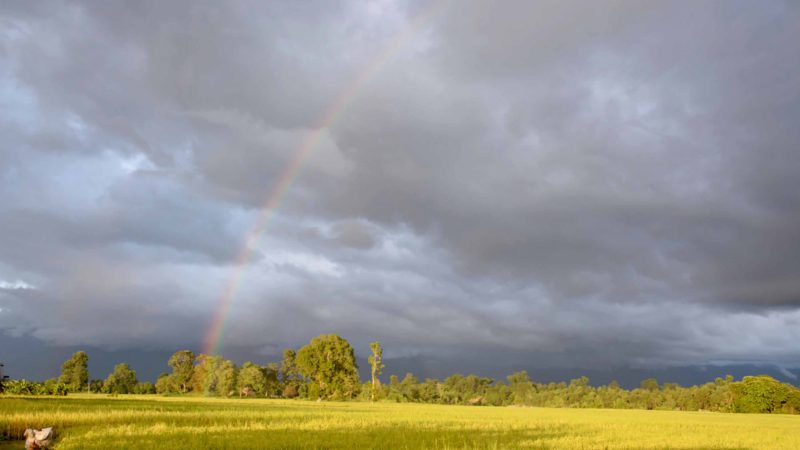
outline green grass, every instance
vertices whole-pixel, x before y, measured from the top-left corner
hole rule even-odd
[[[94,395],[72,395],[65,398],[27,397],[0,397],[0,433],[18,440],[26,427],[54,426],[59,434],[55,449],[228,449],[267,448],[326,449],[342,448],[429,449],[518,449],[800,449],[800,416],[727,414],[694,412],[445,406],[411,404],[325,403],[256,399],[221,399],[190,397],[123,396],[116,398]],[[0,449],[5,450],[9,444],[0,444]],[[12,448],[23,448],[17,441]]]

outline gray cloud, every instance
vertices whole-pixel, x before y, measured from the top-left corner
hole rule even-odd
[[[242,272],[225,341],[228,346],[269,355],[321,332],[339,332],[362,347],[371,340],[386,342],[388,356],[467,355],[472,348],[548,366],[604,367],[749,362],[787,363],[797,358],[794,342],[800,294],[800,157],[798,153],[800,9],[788,2],[742,3],[608,2],[590,9],[580,2],[451,2],[393,52],[384,51],[426,5],[402,2],[355,3],[72,3],[43,8],[25,1],[0,6],[0,159],[0,281],[29,283],[37,289],[0,289],[0,331],[63,346],[81,345],[162,350],[198,345],[233,274],[248,233],[297,152],[356,78],[370,74],[343,103],[284,197]]]

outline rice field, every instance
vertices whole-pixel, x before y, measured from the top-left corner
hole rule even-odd
[[[381,403],[322,403],[286,400],[138,396],[71,395],[63,398],[29,397],[0,397],[0,435],[20,440],[24,428],[54,426],[59,434],[54,449],[257,449],[272,448],[305,449],[373,448],[386,449],[749,449],[800,449],[800,416],[778,415],[757,415],[663,411],[482,407]],[[0,441],[0,449],[23,448],[22,441]]]

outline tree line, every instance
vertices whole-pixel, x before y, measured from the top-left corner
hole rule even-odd
[[[66,395],[71,392],[87,392],[117,394],[153,394],[157,393],[153,384],[148,382],[139,382],[135,371],[126,363],[117,364],[106,379],[89,380],[88,364],[89,358],[87,353],[83,351],[78,351],[62,364],[60,376],[43,382],[35,382],[22,379],[5,381],[1,387],[0,392],[18,395]]]
[[[652,378],[643,380],[637,389],[624,389],[615,381],[603,386],[591,386],[587,377],[556,383],[536,383],[523,370],[500,380],[472,375],[455,374],[443,380],[429,378],[421,381],[410,372],[401,379],[393,374],[385,384],[379,380],[384,368],[382,346],[376,342],[370,344],[371,380],[361,383],[355,353],[348,341],[334,334],[319,335],[300,349],[285,349],[280,363],[259,364],[246,362],[240,366],[218,355],[195,354],[189,350],[176,351],[167,362],[172,372],[160,374],[155,384],[138,381],[134,370],[127,363],[118,364],[105,380],[88,380],[88,354],[79,351],[63,364],[61,376],[43,383],[15,380],[5,383],[7,393],[35,395],[40,394],[65,395],[69,392],[87,391],[112,394],[198,395],[228,397],[253,397],[434,403],[456,405],[475,405],[677,410],[758,413],[800,413],[800,389],[766,375],[746,376],[737,382],[730,375],[702,385],[686,387],[673,383],[660,383]]]

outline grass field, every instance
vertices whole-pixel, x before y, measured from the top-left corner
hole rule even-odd
[[[136,396],[113,398],[102,396],[72,395],[66,398],[0,397],[0,433],[19,438],[26,427],[54,426],[59,434],[55,449],[181,449],[316,448],[445,449],[467,448],[494,449],[504,448],[543,449],[800,449],[800,416],[727,414],[694,412],[443,406],[411,404],[323,403],[258,399],[215,399],[211,398]],[[0,449],[23,448],[18,441],[0,443]]]

